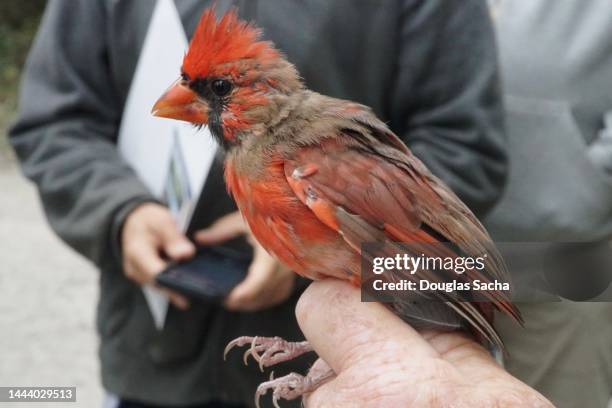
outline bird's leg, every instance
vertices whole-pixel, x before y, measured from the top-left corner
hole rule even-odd
[[[281,362],[288,361],[313,350],[308,341],[296,342],[288,342],[279,337],[252,337],[245,336],[234,339],[226,347],[224,353],[224,359],[229,351],[235,347],[241,347],[250,344],[250,348],[245,351],[243,359],[246,365],[248,357],[251,356],[258,362],[261,370],[265,367],[271,366]]]
[[[314,391],[320,386],[334,378],[335,374],[333,370],[320,358],[311,369],[306,376],[294,373],[275,379],[272,373],[269,381],[263,383],[258,386],[255,396],[255,406],[259,408],[259,400],[261,396],[266,394],[268,390],[272,390],[272,400],[274,407],[279,408],[279,399],[292,400]]]

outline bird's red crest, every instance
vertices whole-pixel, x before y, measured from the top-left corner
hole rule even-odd
[[[231,62],[250,59],[263,63],[278,58],[279,54],[269,42],[259,40],[261,32],[257,27],[239,19],[235,9],[230,10],[217,22],[213,6],[204,12],[193,35],[189,48],[184,58],[182,69],[190,78],[205,77],[216,73],[215,68]]]

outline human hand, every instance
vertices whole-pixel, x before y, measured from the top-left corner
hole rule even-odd
[[[464,334],[432,331],[417,332],[381,304],[360,302],[360,291],[343,282],[330,279],[312,283],[299,300],[296,312],[299,324],[307,339],[320,357],[311,370],[324,370],[327,362],[337,376],[304,398],[305,407],[413,407],[553,407],[543,396],[512,376],[499,366],[484,348]]]
[[[227,309],[237,311],[255,311],[265,309],[281,303],[291,295],[295,282],[295,276],[293,272],[270,256],[260,244],[254,238],[239,212],[234,212],[221,218],[208,228],[197,232],[194,237],[197,243],[203,245],[216,245],[241,235],[246,235],[248,242],[253,246],[254,254],[253,260],[248,270],[246,278],[230,292],[224,303]]]
[[[124,223],[121,235],[121,241],[123,257],[123,266],[124,272],[128,278],[141,285],[154,284],[156,275],[164,269],[167,263],[162,256],[164,255],[173,260],[183,260],[191,258],[195,253],[195,247],[178,228],[175,220],[168,209],[161,205],[153,203],[144,203],[128,214]],[[170,302],[183,311],[189,307],[189,301],[184,296],[165,288],[158,288],[168,295]]]

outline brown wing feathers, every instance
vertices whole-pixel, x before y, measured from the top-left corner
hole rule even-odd
[[[382,144],[372,136],[363,134],[358,138],[347,135],[349,139],[339,143],[338,137],[322,141],[323,147],[301,147],[285,165],[285,173],[290,184],[298,196],[306,197],[303,201],[313,209],[316,202],[320,213],[316,215],[332,228],[336,229],[355,251],[360,251],[361,242],[388,242],[399,241],[407,243],[416,254],[422,252],[432,256],[480,256],[486,253],[486,274],[466,273],[467,278],[487,281],[506,278],[505,266],[484,228],[454,194],[449,190],[406,150],[399,151],[393,143]],[[492,326],[474,304],[466,302],[454,303],[449,300],[446,305],[463,318],[485,338],[501,347],[501,341]],[[501,310],[520,321],[520,316],[514,307],[502,293],[489,292],[489,299]],[[451,251],[442,246],[418,245],[422,243],[440,242],[440,238],[455,245],[461,254]],[[430,271],[424,271],[432,281],[441,281],[440,277]],[[431,253],[434,247],[438,253]]]

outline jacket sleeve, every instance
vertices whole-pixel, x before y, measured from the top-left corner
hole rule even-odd
[[[107,60],[106,43],[105,12],[102,1],[57,0],[49,2],[28,59],[22,79],[18,119],[9,133],[9,139],[22,165],[22,170],[37,186],[46,215],[52,228],[65,242],[100,266],[118,260],[118,233],[124,217],[136,205],[153,199],[147,189],[121,157],[115,145],[122,107],[122,103],[116,95]]]
[[[407,129],[401,137],[418,157],[439,177],[445,181],[472,210],[481,215],[491,208],[501,194],[506,180],[507,164],[504,135],[502,131],[503,113],[498,78],[497,49],[485,0],[469,0],[457,1],[435,0],[422,1],[404,0],[400,20],[398,67],[393,91],[391,118],[397,129]]]

